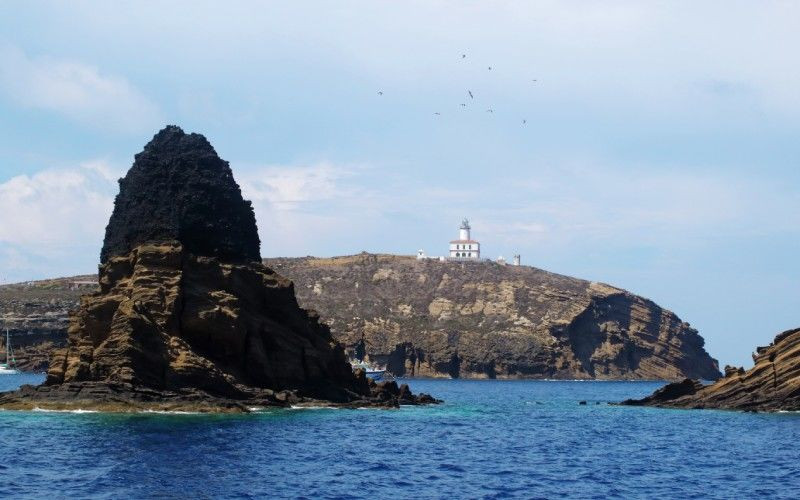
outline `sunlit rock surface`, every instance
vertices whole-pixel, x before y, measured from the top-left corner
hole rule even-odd
[[[528,266],[505,266],[490,262],[443,262],[402,256],[363,254],[345,257],[323,258],[267,258],[264,263],[293,280],[300,305],[318,310],[323,321],[329,324],[336,339],[352,349],[363,348],[371,359],[384,363],[397,375],[429,377],[601,379],[653,379],[676,380],[688,377],[715,380],[720,376],[716,361],[705,351],[703,338],[687,323],[651,301],[615,287],[551,273]]]

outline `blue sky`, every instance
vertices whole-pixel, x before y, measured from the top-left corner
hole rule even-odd
[[[619,286],[653,299],[699,329],[711,353],[723,363],[751,365],[750,352],[782,330],[800,325],[800,167],[800,5],[788,2],[369,2],[228,2],[223,6],[200,2],[52,2],[4,2],[0,7],[0,280],[7,282],[94,271],[117,183],[143,145],[167,122],[204,134],[231,165],[245,195],[254,201],[264,256],[353,254],[360,251],[443,254],[462,217],[468,216],[488,258],[521,252],[524,264]]]

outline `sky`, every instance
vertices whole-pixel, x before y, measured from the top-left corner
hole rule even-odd
[[[0,283],[94,272],[118,182],[144,144],[167,123],[205,135],[231,167],[246,197],[254,202],[264,256],[328,256],[369,252],[445,254],[463,216],[469,217],[485,258],[521,254],[523,264],[617,286],[654,300],[697,328],[719,364],[753,365],[749,354],[785,329],[800,326],[800,50],[800,2],[570,2],[374,1],[356,2],[3,2],[0,6]]]

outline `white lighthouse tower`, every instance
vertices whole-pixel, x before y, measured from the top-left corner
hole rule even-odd
[[[472,240],[470,232],[471,228],[468,219],[464,218],[459,229],[459,238],[450,242],[449,249],[449,258],[459,260],[480,260],[480,244],[477,240]]]

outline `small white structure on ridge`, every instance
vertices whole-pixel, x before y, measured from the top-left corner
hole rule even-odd
[[[515,254],[513,258],[513,265],[516,266],[520,266],[521,264],[521,258],[520,254]]]
[[[459,229],[459,239],[451,241],[449,247],[449,258],[461,260],[480,260],[480,244],[477,240],[472,240],[470,232],[471,228],[468,219],[464,218]]]

